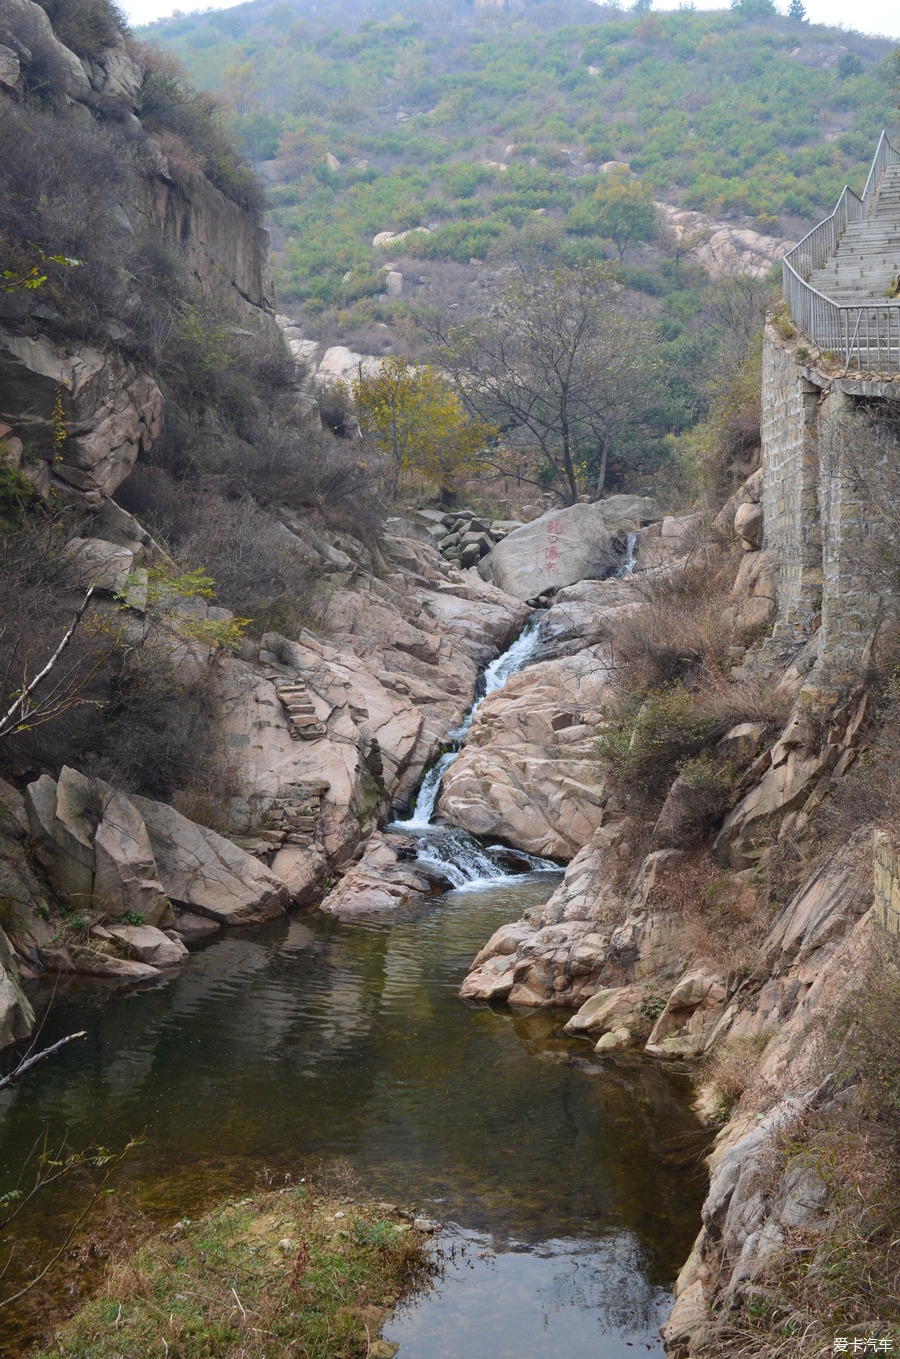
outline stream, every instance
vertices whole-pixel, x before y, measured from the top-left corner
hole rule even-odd
[[[82,1027],[89,1035],[0,1096],[0,1185],[8,1187],[43,1129],[80,1147],[95,1138],[113,1148],[146,1129],[118,1178],[141,1208],[164,1225],[266,1178],[303,1174],[319,1163],[349,1162],[364,1191],[443,1221],[442,1246],[457,1246],[435,1291],[398,1309],[384,1335],[400,1343],[400,1359],[547,1359],[621,1359],[634,1352],[662,1356],[658,1328],[670,1305],[672,1281],[692,1246],[705,1185],[702,1157],[707,1140],[691,1112],[689,1072],[636,1056],[596,1057],[589,1044],[565,1036],[560,1014],[467,1005],[456,995],[471,959],[498,926],[547,900],[561,878],[557,866],[533,859],[531,873],[512,872],[499,853],[431,823],[441,777],[430,771],[411,817],[396,825],[420,839],[419,851],[454,867],[456,889],[391,919],[342,922],[313,913],[253,930],[228,931],[196,946],[183,967],[140,989],[78,978],[62,979],[47,1019],[41,1045]],[[39,1219],[23,1226],[4,1291],[26,1274],[30,1253],[42,1256],[73,1208],[75,1187],[45,1198]],[[534,652],[537,620],[485,674],[485,689],[497,688]],[[4,1320],[0,1353],[20,1355],[42,1321],[38,1304]],[[458,750],[472,716],[451,739]]]

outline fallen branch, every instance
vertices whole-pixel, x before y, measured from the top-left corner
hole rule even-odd
[[[73,1041],[87,1036],[87,1031],[78,1031],[67,1036],[33,1056],[24,1060],[10,1073],[0,1080],[0,1089],[6,1088],[24,1075],[38,1064],[54,1054],[69,1043]]]

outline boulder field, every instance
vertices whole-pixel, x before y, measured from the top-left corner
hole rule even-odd
[[[479,674],[522,628],[530,609],[477,576],[450,565],[432,545],[386,534],[376,548],[293,525],[330,584],[323,626],[329,640],[305,631],[294,640],[270,632],[238,654],[219,653],[217,668],[229,762],[238,793],[217,811],[217,829],[196,823],[171,806],[122,792],[71,767],[33,780],[22,793],[0,786],[0,890],[11,901],[10,946],[0,937],[0,1038],[8,1044],[26,1036],[35,1021],[20,985],[17,955],[31,968],[143,981],[182,961],[184,940],[219,928],[263,922],[321,897],[328,878],[338,877],[349,910],[437,890],[446,885],[413,865],[402,838],[372,835],[394,806],[407,800],[450,729],[458,725],[474,699]],[[115,559],[125,574],[96,592],[99,611],[109,608],[102,595],[116,589],[128,605],[132,628],[143,624],[139,531],[131,520],[135,552],[102,538],[87,539],[70,564],[73,586],[80,586],[85,557],[102,564]],[[178,659],[195,667],[207,664],[206,647]],[[369,857],[354,868],[369,843]]]

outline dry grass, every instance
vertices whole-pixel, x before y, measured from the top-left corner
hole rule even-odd
[[[705,1355],[729,1354],[738,1359],[783,1359],[834,1354],[834,1336],[889,1339],[895,1352],[900,1344],[900,1297],[896,1286],[900,1267],[900,940],[879,934],[858,987],[831,1017],[821,1044],[822,1076],[832,1074],[837,1095],[783,1131],[761,1190],[771,1202],[778,1196],[787,1173],[802,1169],[822,1185],[826,1195],[821,1211],[804,1225],[786,1228],[785,1248],[773,1256],[737,1308],[721,1318]]]
[[[709,523],[704,519],[684,545],[691,559],[686,571],[671,576],[649,571],[633,577],[634,591],[644,606],[631,623],[623,625],[617,637],[615,663],[626,688],[649,691],[680,679],[723,672],[727,668],[732,639],[720,621],[740,562],[734,551],[724,551]]]
[[[689,963],[709,965],[717,969],[730,986],[754,972],[759,960],[759,948],[771,921],[771,913],[760,891],[713,863],[704,850],[669,862],[661,881],[651,892],[649,903],[679,916],[679,942]]]
[[[704,1084],[708,1086],[715,1100],[717,1122],[726,1122],[746,1091],[751,1089],[755,1081],[759,1067],[759,1059],[771,1036],[771,1030],[763,1030],[756,1034],[743,1036],[736,1035],[728,1038],[710,1053],[704,1065]]]

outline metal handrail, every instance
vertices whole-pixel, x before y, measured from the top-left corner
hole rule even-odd
[[[900,303],[888,300],[874,304],[849,305],[837,303],[809,284],[808,275],[835,254],[846,227],[852,222],[865,220],[871,215],[882,176],[888,165],[900,162],[900,152],[891,146],[886,131],[882,131],[861,198],[846,184],[831,215],[818,224],[783,257],[783,290],[795,325],[820,349],[840,354],[847,371],[854,362],[861,371],[900,369]]]

